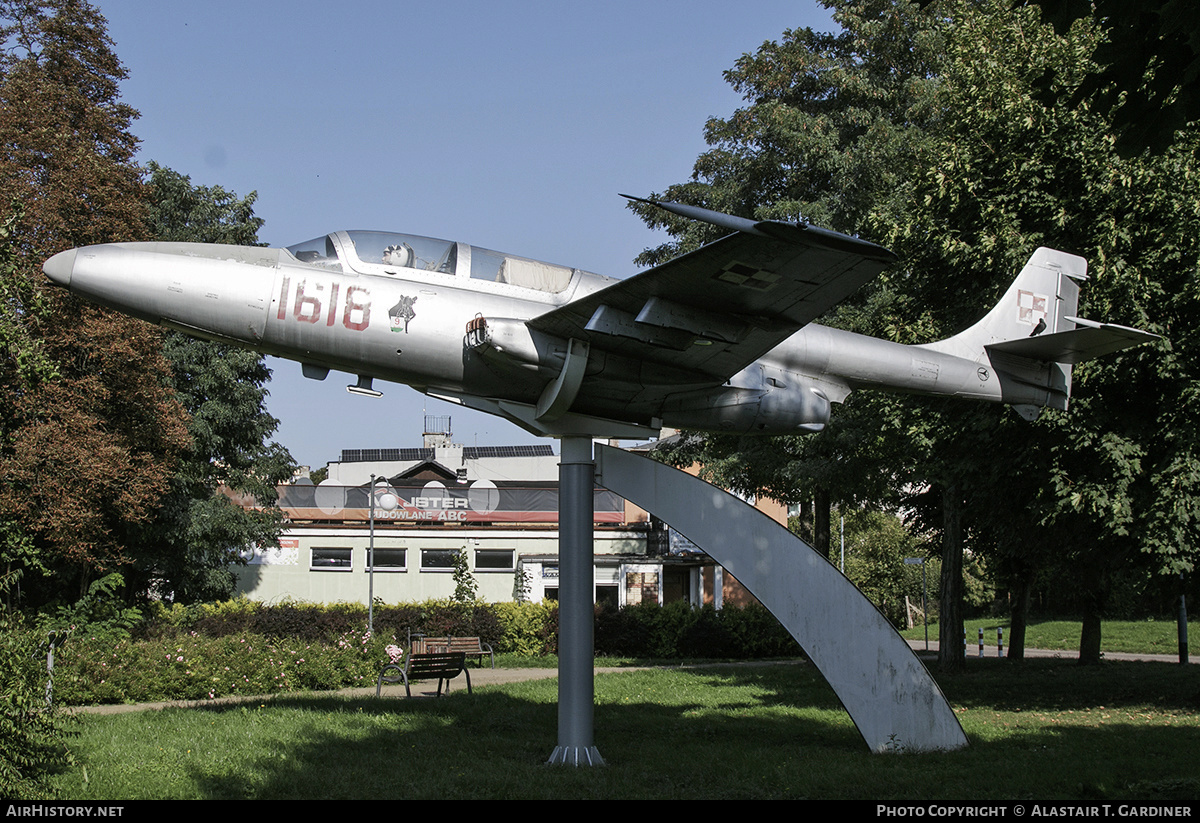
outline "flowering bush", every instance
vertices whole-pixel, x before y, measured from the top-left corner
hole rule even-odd
[[[242,598],[222,603],[149,607],[149,615],[128,639],[81,629],[62,649],[57,661],[56,702],[75,705],[264,694],[300,689],[319,690],[372,684],[384,665],[402,662],[404,652],[398,642],[414,631],[432,635],[477,636],[500,650],[518,648],[539,651],[545,646],[545,622],[535,617],[523,622],[521,632],[543,636],[529,643],[503,628],[495,606],[480,603],[467,606],[443,601],[376,606],[374,636],[364,630],[366,607],[359,604],[324,605],[289,602],[267,605]],[[523,604],[531,614],[548,610],[539,604]]]
[[[55,700],[69,705],[211,698],[232,695],[249,695],[301,690],[327,690],[374,683],[380,669],[392,659],[388,649],[396,638],[357,630],[340,635],[331,644],[293,639],[273,639],[249,633],[212,638],[193,632],[184,638],[111,641],[96,637],[76,637],[62,648],[56,660]]]

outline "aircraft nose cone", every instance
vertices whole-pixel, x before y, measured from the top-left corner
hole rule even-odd
[[[43,266],[44,273],[56,284],[69,287],[76,257],[76,249],[71,249],[57,254],[46,260]]]

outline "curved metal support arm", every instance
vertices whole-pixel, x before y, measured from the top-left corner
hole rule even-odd
[[[799,643],[834,690],[872,751],[959,749],[968,743],[954,712],[925,667],[882,614],[833,565],[788,530],[743,501],[691,475],[637,454],[597,444],[598,483],[668,522],[726,568],[772,612]]]

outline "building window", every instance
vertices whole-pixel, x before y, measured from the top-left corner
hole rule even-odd
[[[453,569],[455,556],[459,550],[453,549],[421,549],[421,571],[449,571]]]
[[[377,548],[373,550],[375,571],[406,571],[406,548]],[[367,554],[369,564],[371,551],[368,547]]]
[[[488,549],[475,549],[475,570],[480,571],[514,571],[514,550]]]
[[[615,610],[619,608],[619,586],[599,585],[595,587],[595,603],[609,608]]]
[[[311,548],[310,569],[325,571],[329,570],[348,571],[352,569],[351,548]]]

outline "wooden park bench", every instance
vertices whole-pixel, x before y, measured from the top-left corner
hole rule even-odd
[[[414,640],[413,645],[414,651],[433,652],[461,652],[467,657],[476,657],[481,667],[483,654],[490,656],[491,668],[495,668],[494,653],[490,644],[481,642],[480,637],[424,637],[420,641]],[[419,649],[417,643],[421,644]]]
[[[468,693],[472,692],[469,673],[465,665],[465,655],[461,652],[435,652],[431,653],[410,653],[403,667],[395,664],[389,664],[382,670],[377,681],[377,697],[381,696],[381,688],[384,683],[392,684],[404,682],[407,697],[411,697],[410,682],[438,678],[438,697],[442,695],[442,682],[446,681],[446,689],[448,693],[450,685],[449,681],[460,673],[466,675]]]

